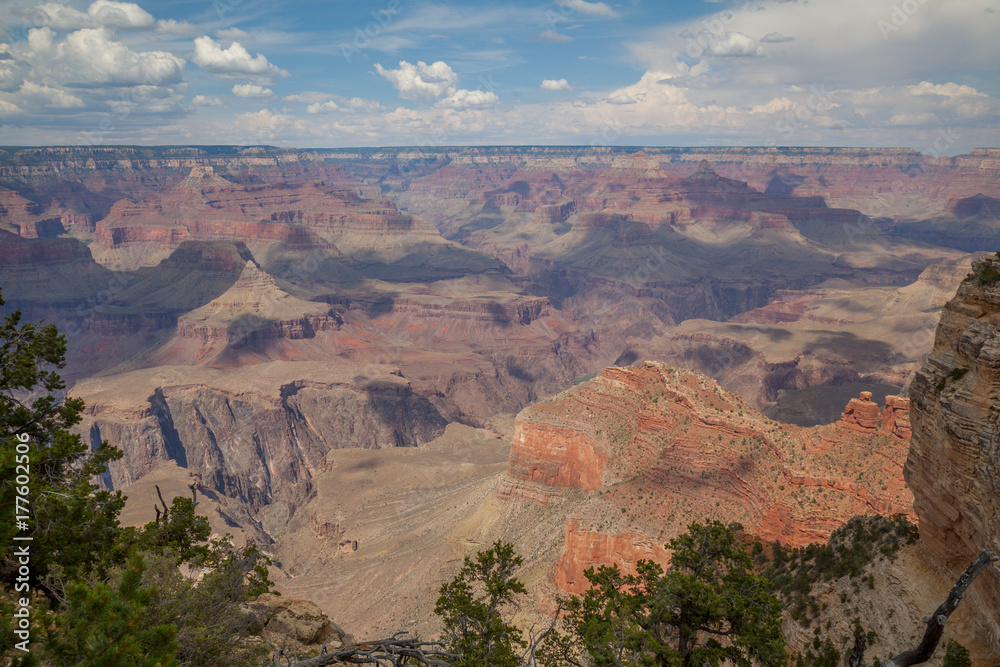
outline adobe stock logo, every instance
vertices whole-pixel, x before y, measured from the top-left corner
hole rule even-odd
[[[879,19],[876,24],[882,36],[884,41],[888,41],[891,34],[900,30],[920,8],[922,5],[926,4],[928,0],[904,0],[901,4],[892,4],[892,10],[887,19]]]

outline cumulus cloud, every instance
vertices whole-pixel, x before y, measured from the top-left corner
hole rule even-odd
[[[19,13],[30,17],[35,24],[41,27],[50,27],[59,30],[71,30],[81,28],[105,27],[119,29],[140,29],[154,27],[155,18],[135,3],[119,2],[112,0],[96,0],[88,8],[86,12],[82,12],[72,7],[57,3],[48,3],[29,8],[22,9]]]
[[[242,40],[247,41],[252,39],[252,36],[247,32],[241,29],[234,27],[222,29],[217,30],[213,33],[216,38],[223,39]]]
[[[145,28],[153,27],[155,20],[153,16],[134,3],[122,2],[117,2],[113,0],[97,0],[89,6],[87,12],[94,20],[98,24],[106,27],[122,29]]]
[[[447,64],[442,61],[433,62],[430,66],[421,60],[415,65],[405,61],[399,61],[399,69],[393,70],[387,70],[380,64],[374,65],[378,74],[389,81],[397,90],[401,98],[411,100],[432,100],[454,94],[459,77]]]
[[[619,14],[604,2],[589,2],[585,0],[556,0],[556,4],[561,7],[587,15],[603,18],[619,18]]]
[[[264,55],[259,53],[254,57],[238,42],[234,42],[226,49],[222,49],[210,36],[204,35],[194,40],[195,48],[195,54],[192,60],[204,70],[224,75],[235,75],[246,74],[271,76],[278,75],[287,76],[288,72],[279,68],[268,61]]]
[[[970,86],[957,84],[950,82],[942,84],[935,84],[925,81],[923,81],[916,85],[909,86],[908,89],[913,95],[938,95],[951,98],[966,96],[988,97],[985,94]]]
[[[145,114],[156,114],[162,123],[164,116],[185,114],[186,85],[181,77],[185,61],[167,52],[155,51],[136,52],[122,43],[110,28],[85,28],[73,31],[61,39],[51,27],[29,29],[27,41],[6,45],[5,50],[12,58],[0,60],[0,105],[7,116],[30,116],[33,127],[66,127],[66,118],[72,118],[74,127],[90,124],[96,128],[106,121],[109,113],[118,118],[129,117],[132,126]],[[16,64],[13,70],[7,64]]]
[[[485,108],[494,106],[499,102],[499,98],[495,93],[487,91],[459,89],[447,97],[439,101],[435,106],[439,108],[459,109],[478,108]]]
[[[919,3],[919,11],[905,15],[905,25],[893,24],[893,7],[868,0],[839,0],[835,2],[783,2],[764,0],[751,3],[736,3],[731,9],[683,22],[652,28],[626,45],[633,57],[650,69],[674,72],[708,54],[708,49],[722,50],[722,44],[709,45],[709,41],[734,31],[744,35],[795,36],[795,40],[781,42],[781,49],[769,50],[752,60],[730,59],[724,72],[714,72],[713,87],[734,90],[744,86],[753,89],[768,85],[783,86],[823,81],[830,86],[856,87],[909,84],[924,80],[948,80],[972,71],[991,71],[1000,58],[1000,42],[994,38],[1000,28],[1000,13],[983,13],[983,2]],[[883,34],[879,22],[894,29]],[[745,40],[744,53],[754,48]]]
[[[795,37],[786,36],[778,32],[770,32],[760,39],[760,43],[782,43],[795,41]]]
[[[179,83],[185,61],[169,53],[160,51],[135,52],[119,41],[110,29],[82,29],[69,33],[63,42],[54,42],[55,33],[48,27],[29,30],[28,46],[30,50],[24,57],[34,68],[34,74],[67,85],[100,85],[129,86]]]
[[[763,55],[763,51],[753,38],[739,32],[727,32],[722,36],[713,36],[709,41],[704,53],[707,55],[721,57],[753,57]]]
[[[309,104],[307,108],[307,113],[311,114],[315,114],[327,112],[331,112],[340,110],[340,106],[333,100],[329,100],[325,102]]]
[[[192,35],[196,34],[201,30],[195,25],[186,21],[179,21],[172,19],[161,19],[156,22],[155,32],[162,34],[183,35]]]
[[[636,100],[629,95],[624,93],[621,93],[607,99],[607,102],[611,104],[618,105],[636,104]]]
[[[36,106],[48,109],[75,109],[85,107],[84,102],[79,97],[57,88],[25,81],[19,91],[19,98],[31,106]]]
[[[915,126],[940,123],[940,119],[933,113],[927,111],[922,113],[902,113],[894,115],[889,119],[888,124],[895,126]]]
[[[273,91],[256,84],[237,84],[232,87],[233,94],[245,98],[266,98],[273,95]]]
[[[566,43],[571,42],[575,39],[571,36],[565,35],[551,29],[547,29],[540,32],[536,35],[530,38],[531,40],[546,43]]]
[[[289,128],[293,123],[286,115],[276,114],[267,109],[236,115],[236,127],[229,130],[239,132],[243,142],[250,144],[267,144],[273,142],[278,135]]]
[[[540,86],[541,90],[552,91],[571,91],[572,87],[565,78],[555,80],[543,80]]]
[[[381,110],[383,107],[378,101],[357,97],[353,97],[340,102],[343,106],[353,111],[359,111],[368,113]]]
[[[286,101],[292,102],[309,103],[322,102],[330,98],[330,94],[314,91],[301,91],[301,92],[288,95],[283,98]]]
[[[212,106],[222,106],[223,104],[222,100],[217,97],[211,97],[203,95],[195,95],[192,99],[191,103],[195,106],[203,106],[207,107]]]

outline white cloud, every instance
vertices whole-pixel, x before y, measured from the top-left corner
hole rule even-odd
[[[572,87],[565,78],[557,80],[543,80],[540,86],[541,90],[552,91],[571,91]]]
[[[589,2],[585,0],[556,0],[556,4],[561,7],[587,15],[604,18],[619,18],[619,14],[604,2]]]
[[[636,104],[636,100],[629,95],[624,93],[621,93],[607,99],[607,102],[611,104],[617,105]]]
[[[795,37],[786,36],[778,32],[770,32],[759,40],[762,43],[781,43],[795,41]]]
[[[201,31],[198,26],[186,21],[179,21],[172,19],[161,19],[156,22],[155,32],[163,34],[182,35],[187,36],[196,34]]]
[[[0,98],[0,116],[9,116],[20,115],[25,112],[15,104],[6,100]]]
[[[195,54],[192,60],[203,69],[210,72],[226,75],[248,74],[273,76],[279,74],[287,77],[287,72],[270,63],[264,55],[259,53],[254,57],[238,42],[234,42],[226,49],[222,49],[210,36],[204,35],[194,40],[195,48]]]
[[[934,113],[928,112],[922,113],[904,113],[893,115],[889,121],[889,125],[898,126],[915,126],[940,123],[940,119]]]
[[[399,69],[393,70],[387,70],[380,64],[374,65],[378,74],[386,79],[397,89],[401,98],[411,100],[431,100],[451,95],[455,92],[459,76],[443,61],[438,61],[428,65],[421,60],[415,65],[405,61],[399,61]]]
[[[281,114],[276,114],[267,109],[258,110],[260,111],[237,114],[235,127],[227,126],[226,130],[230,133],[235,132],[234,138],[238,138],[240,143],[255,144],[271,144],[283,132],[295,124],[286,116]]]
[[[245,98],[265,98],[273,96],[273,91],[256,84],[237,84],[232,87],[233,94]]]
[[[961,85],[949,82],[942,84],[933,84],[927,81],[923,81],[916,85],[909,86],[908,89],[913,95],[937,95],[950,98],[966,96],[986,97],[988,96],[971,87],[966,85]]]
[[[98,25],[119,29],[148,28],[153,27],[155,20],[153,16],[134,3],[124,2],[117,2],[113,0],[97,0],[89,6],[87,12]]]
[[[20,100],[34,106],[50,109],[73,109],[85,107],[85,103],[78,97],[58,88],[38,84],[26,80],[19,91]]]
[[[223,39],[243,40],[246,41],[253,39],[250,33],[235,27],[231,27],[229,28],[221,29],[217,30],[213,33],[216,38]]]
[[[330,98],[330,94],[314,91],[304,91],[297,93],[288,95],[283,98],[286,101],[292,102],[309,103],[322,102]]]
[[[533,41],[537,41],[547,43],[566,43],[571,42],[575,39],[571,36],[565,35],[551,29],[541,30],[537,35],[530,38]]]
[[[34,76],[69,85],[98,85],[129,86],[179,83],[185,61],[169,53],[160,51],[135,52],[119,41],[110,29],[82,29],[69,33],[63,42],[54,43],[54,31],[48,28],[40,28],[29,31],[28,45],[30,50],[24,57],[34,68]]]
[[[326,112],[331,112],[340,110],[340,106],[333,100],[329,100],[321,103],[320,102],[309,104],[307,108],[307,113],[312,114],[316,114]]]
[[[476,108],[483,108],[495,106],[499,102],[499,98],[495,93],[487,91],[459,89],[447,97],[439,101],[435,106],[438,108],[459,109]]]
[[[724,36],[713,36],[709,41],[704,53],[707,55],[721,57],[753,57],[763,55],[763,51],[753,38],[739,32],[726,32]]]
[[[71,30],[81,28],[89,28],[106,27],[118,29],[140,29],[154,27],[155,18],[135,3],[119,2],[112,0],[95,0],[84,13],[72,7],[58,3],[48,3],[29,8],[22,9],[19,13],[30,16],[32,22],[41,27],[50,27],[60,30]]]
[[[195,106],[222,106],[223,104],[222,100],[218,97],[210,97],[203,95],[197,95],[192,98],[191,104]]]
[[[357,97],[353,97],[342,101],[342,105],[353,111],[359,111],[369,113],[381,110],[383,107],[378,101]]]
[[[984,13],[982,0],[946,3],[918,2],[914,12],[895,17],[900,26],[893,24],[893,5],[867,0],[838,0],[834,2],[781,2],[777,0],[760,0],[750,3],[736,3],[732,9],[678,23],[651,28],[626,45],[632,56],[647,68],[680,74],[681,65],[688,66],[715,52],[727,51],[718,40],[728,32],[749,35],[794,35],[796,40],[783,42],[780,49],[768,50],[752,60],[730,59],[724,71],[715,72],[710,85],[721,90],[759,89],[763,87],[824,82],[827,86],[862,88],[867,86],[912,84],[924,80],[947,80],[972,71],[993,71],[1000,60],[1000,41],[994,38],[1000,30],[1000,13]],[[879,24],[887,22],[895,29],[883,35]],[[744,53],[754,48],[746,40]]]

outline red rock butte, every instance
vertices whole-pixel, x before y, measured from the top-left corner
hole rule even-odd
[[[909,416],[910,400],[901,396],[889,395],[885,397],[886,405],[884,410],[880,410],[872,400],[872,392],[863,390],[857,398],[850,400],[841,416],[840,422],[843,426],[865,433],[871,433],[882,430],[892,433],[896,438],[909,438],[911,434]]]

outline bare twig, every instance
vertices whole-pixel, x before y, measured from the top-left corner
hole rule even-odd
[[[159,499],[163,506],[163,517],[166,522],[168,513],[168,507],[166,503],[163,498],[161,491],[158,485],[154,485],[157,495]],[[159,519],[159,512],[156,513]]]
[[[550,623],[547,628],[536,630],[533,626],[529,633],[529,640],[525,650],[520,659],[520,663],[522,667],[535,667],[536,663],[536,653],[539,647],[545,639],[554,629],[564,608],[560,603]]]
[[[323,667],[337,663],[372,664],[382,667],[400,667],[412,660],[430,667],[451,667],[451,662],[460,656],[443,651],[444,643],[436,641],[421,641],[406,637],[406,633],[400,632],[388,638],[354,644],[328,653],[322,652],[317,657],[290,663],[291,667]]]

